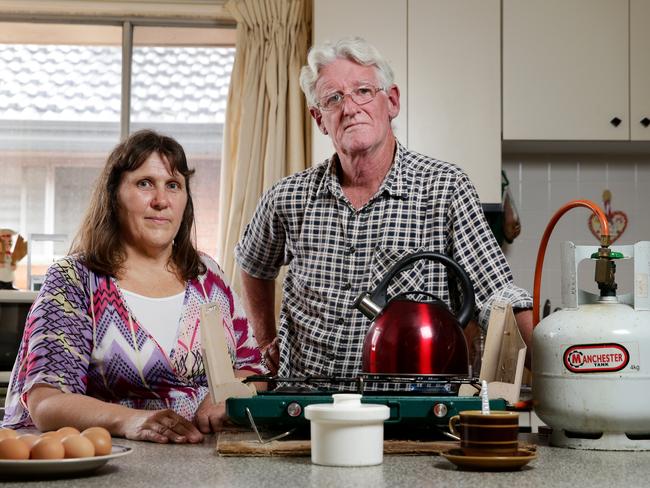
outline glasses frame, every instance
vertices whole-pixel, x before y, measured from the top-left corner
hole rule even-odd
[[[379,92],[387,90],[383,87],[377,87],[373,85],[362,85],[346,93],[338,91],[332,92],[319,98],[316,104],[317,108],[322,111],[329,112],[337,110],[343,105],[345,98],[349,96],[354,103],[359,106],[366,105],[374,100]],[[354,97],[358,96],[356,92],[361,89],[372,89],[372,97],[365,101],[359,102]],[[334,105],[327,108],[323,106],[323,102],[322,101],[337,93],[341,93],[341,100]]]

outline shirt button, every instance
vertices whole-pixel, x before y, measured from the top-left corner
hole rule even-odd
[[[351,283],[347,282],[345,284],[344,282],[342,289],[345,291],[350,290],[352,287]]]
[[[336,321],[337,324],[342,325],[344,324],[344,319],[341,317],[339,317]]]

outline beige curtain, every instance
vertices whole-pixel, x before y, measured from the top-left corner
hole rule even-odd
[[[309,116],[299,82],[299,71],[306,61],[306,54],[310,44],[311,0],[230,0],[225,6],[237,22],[236,52],[229,92],[225,126],[220,188],[218,259],[236,291],[240,291],[239,269],[235,266],[233,250],[246,225],[250,221],[261,194],[280,178],[306,168],[309,163],[310,145]],[[277,287],[276,294],[278,304],[281,294]]]

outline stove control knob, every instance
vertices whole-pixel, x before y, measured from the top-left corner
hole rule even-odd
[[[287,407],[286,412],[287,410],[287,414],[291,417],[297,417],[301,415],[302,411],[302,407],[299,403],[295,402],[291,402]]]
[[[442,403],[435,403],[433,407],[433,412],[436,417],[441,418],[445,417],[446,416],[448,412],[448,408],[446,404]]]

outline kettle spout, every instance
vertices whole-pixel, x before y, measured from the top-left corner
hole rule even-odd
[[[370,294],[365,292],[358,296],[353,305],[353,307],[357,309],[372,321],[377,317],[382,310],[382,308],[373,301]]]

